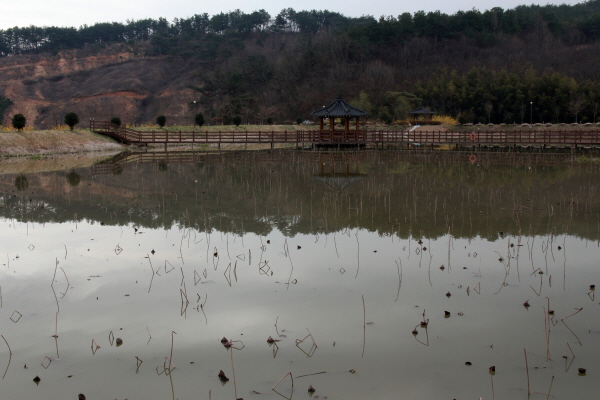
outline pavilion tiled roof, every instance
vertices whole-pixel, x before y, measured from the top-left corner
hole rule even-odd
[[[322,108],[314,111],[311,114],[311,116],[328,118],[329,117],[361,117],[369,115],[364,111],[354,107],[345,102],[339,95],[336,100],[328,106]]]
[[[426,108],[420,107],[420,108],[410,111],[409,114],[434,114],[437,113]]]

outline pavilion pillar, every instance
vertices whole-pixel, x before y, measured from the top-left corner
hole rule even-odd
[[[349,130],[349,121],[350,117],[348,116],[349,117],[345,117],[345,131],[348,132]]]
[[[330,131],[334,132],[332,131],[334,131],[335,118],[329,117],[330,127]]]
[[[322,116],[320,119],[320,131],[323,131],[324,123],[324,119]]]
[[[355,128],[358,132],[359,128],[359,117],[356,117],[355,120]]]

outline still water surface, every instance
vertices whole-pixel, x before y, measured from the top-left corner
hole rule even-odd
[[[0,176],[0,291],[0,349],[1,399],[76,399],[81,392],[89,399],[253,399],[308,398],[309,384],[316,388],[313,398],[344,399],[527,399],[529,386],[531,399],[589,399],[597,397],[600,350],[600,305],[589,285],[600,283],[598,164],[577,162],[571,155],[481,154],[474,164],[463,154],[380,152],[344,153],[272,152],[265,153],[124,155],[99,166],[56,172]],[[217,376],[221,369],[231,379],[223,385]],[[226,349],[219,340],[225,335],[234,347]]]

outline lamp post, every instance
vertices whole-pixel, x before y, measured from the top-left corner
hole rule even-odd
[[[193,103],[193,115],[194,123],[194,127],[196,127],[196,123],[197,107],[197,101],[194,100]]]
[[[530,102],[530,124],[532,124],[532,117],[533,119],[532,108],[533,102]]]

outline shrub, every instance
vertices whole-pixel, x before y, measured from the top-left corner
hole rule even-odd
[[[432,117],[432,121],[439,121],[441,125],[454,125],[458,122],[456,118],[450,116],[444,115],[435,115]]]
[[[297,125],[301,125],[303,121],[303,119],[299,117],[295,119],[297,120],[296,121]]]
[[[111,118],[110,122],[115,125],[120,126],[121,124],[121,119],[118,117],[115,117]]]
[[[161,115],[157,117],[156,120],[157,125],[162,128],[165,126],[166,122],[166,117],[163,115]]]
[[[242,119],[241,117],[236,115],[232,118],[232,122],[237,126],[241,125]]]
[[[194,120],[196,125],[201,126],[203,126],[205,122],[205,120],[203,114],[199,113],[197,115],[196,113]]]
[[[385,112],[382,112],[380,116],[381,121],[387,125],[391,124],[393,122],[393,118],[392,117],[389,113]]]
[[[272,117],[268,117],[266,121],[267,121],[267,124],[272,125],[273,123],[274,122]]]
[[[26,123],[26,117],[22,114],[17,114],[13,116],[12,121],[12,126],[19,131],[20,131],[25,127]]]
[[[64,119],[64,123],[68,126],[69,126],[70,130],[73,130],[75,125],[79,123],[79,119],[78,115],[73,112],[70,112],[65,115]]]

